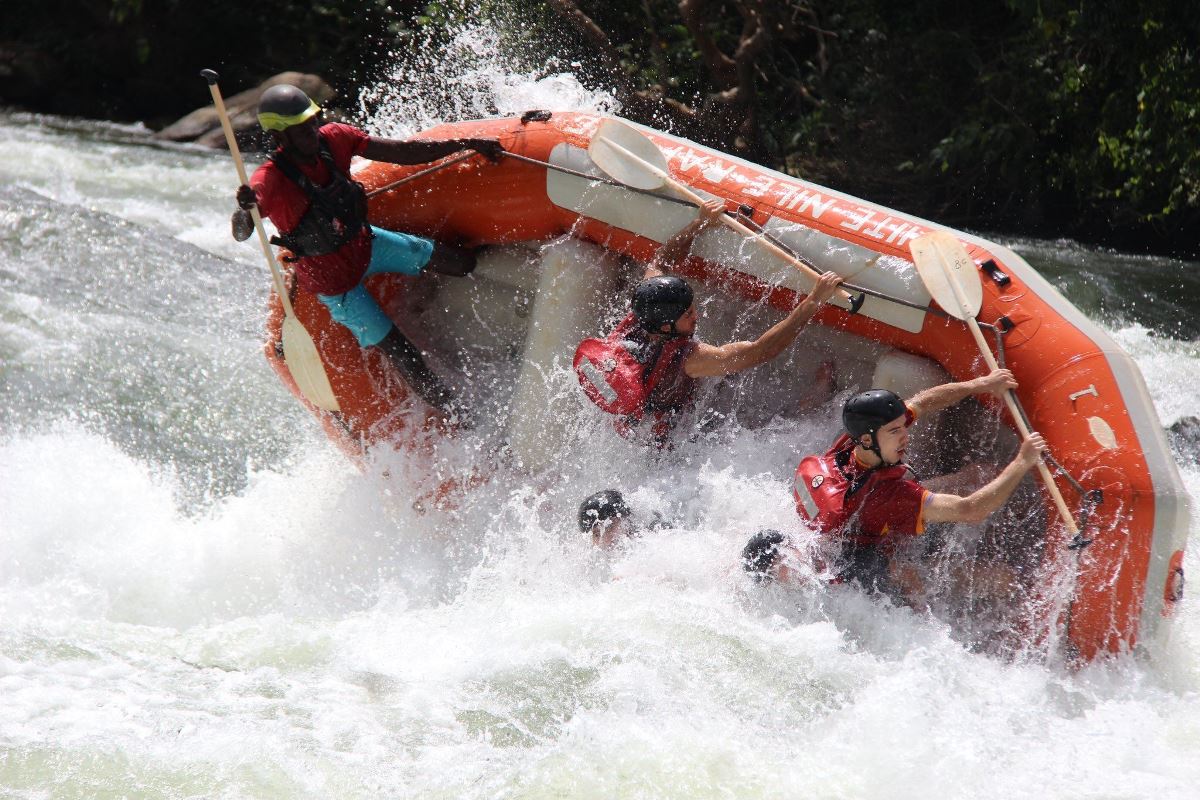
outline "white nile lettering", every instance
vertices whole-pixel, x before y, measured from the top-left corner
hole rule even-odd
[[[848,219],[840,223],[841,227],[845,228],[852,231],[860,231],[865,224],[874,217],[874,211],[865,207],[858,206],[852,211],[843,213]]]
[[[885,226],[893,219],[889,216],[886,217],[872,228],[865,233],[867,235],[877,239],[883,239]]]
[[[759,176],[751,181],[744,191],[745,194],[755,197],[762,197],[771,189],[777,180],[768,176]]]
[[[887,237],[886,241],[890,243],[894,242],[898,236],[902,235],[905,231],[909,229],[910,225],[902,222],[892,225],[892,233]]]

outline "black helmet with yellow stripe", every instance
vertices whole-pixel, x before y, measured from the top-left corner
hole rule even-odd
[[[259,122],[263,129],[269,131],[283,131],[290,127],[304,123],[320,112],[320,108],[305,92],[294,86],[286,84],[278,84],[265,90],[260,99],[257,116]]]

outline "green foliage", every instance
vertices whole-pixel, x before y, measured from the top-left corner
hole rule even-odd
[[[1185,0],[983,0],[966,8],[950,0],[808,0],[782,0],[771,7],[812,11],[812,36],[773,43],[755,59],[754,95],[748,105],[759,130],[758,148],[745,153],[771,165],[926,216],[957,224],[1081,238],[1192,255],[1200,254],[1200,164],[1200,18]],[[705,99],[724,87],[681,17],[678,0],[577,0],[576,5],[608,35],[620,72],[633,88],[699,111],[708,128],[681,131],[730,151],[746,144],[736,139],[739,121]],[[612,85],[594,44],[545,3],[523,2],[521,24],[508,33],[528,40],[513,52],[535,51],[581,62],[583,77],[594,85]],[[706,5],[705,28],[722,53],[734,54],[746,29],[735,0],[713,0]],[[452,0],[428,4],[423,23],[434,26],[464,21],[475,13]],[[641,111],[641,121],[662,126],[676,124],[679,117],[652,109]],[[498,19],[504,17],[505,1],[489,3]]]
[[[1003,52],[996,60],[973,66],[980,91],[961,98],[962,118],[930,153],[926,172],[971,177],[979,194],[1008,200],[992,206],[1027,209],[1044,222],[1001,212],[996,224],[1031,223],[1044,228],[1063,227],[1093,239],[1120,239],[1122,232],[1149,224],[1177,252],[1195,254],[1198,240],[1193,228],[1200,219],[1200,170],[1196,144],[1200,139],[1200,26],[1189,2],[1151,0],[1134,5],[1117,0],[1092,0],[1078,3],[1009,1],[1015,23],[1003,40]],[[941,196],[949,210],[962,207],[953,195]]]
[[[207,101],[197,70],[215,67],[230,93],[285,69],[318,72],[353,106],[357,89],[377,82],[395,59],[429,41],[433,51],[462,23],[492,24],[505,39],[514,71],[574,71],[588,84],[618,91],[630,115],[835,187],[947,223],[1079,238],[1200,256],[1200,21],[1192,0],[985,0],[966,5],[956,0],[773,0],[709,0],[704,5],[704,33],[725,55],[734,55],[750,28],[739,7],[779,16],[771,43],[753,58],[750,95],[727,104],[730,73],[714,67],[682,17],[679,0],[574,0],[603,33],[600,39],[553,0],[319,0],[311,5],[283,0],[186,2],[182,0],[76,0],[69,15],[45,0],[9,0],[0,21],[0,47],[13,42],[42,55],[38,73],[22,88],[0,76],[0,93],[40,111],[166,122]]]
[[[142,8],[142,0],[111,0],[110,18],[118,24],[122,24],[131,18],[141,14]]]
[[[1133,119],[1124,126],[1098,132],[1097,156],[1100,163],[1110,168],[1108,179],[1100,187],[1098,195],[1130,204],[1144,220],[1160,222],[1190,210],[1194,213],[1200,208],[1200,87],[1200,53],[1188,53],[1177,43],[1173,43],[1160,59],[1139,65],[1140,86],[1135,96],[1126,98]]]

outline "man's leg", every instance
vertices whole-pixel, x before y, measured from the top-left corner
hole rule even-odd
[[[429,368],[416,348],[382,311],[361,285],[355,290],[370,301],[370,310],[360,296],[357,304],[363,309],[362,314],[374,321],[368,326],[357,326],[343,322],[355,332],[363,346],[380,346],[413,389],[429,404],[461,417],[466,415],[454,395]],[[474,251],[440,243],[418,236],[373,227],[372,254],[365,277],[382,273],[395,273],[416,276],[427,269],[444,274],[465,276],[475,269]]]
[[[427,403],[448,413],[461,414],[462,410],[455,401],[454,395],[429,368],[418,349],[400,332],[366,289],[361,284],[343,295],[318,295],[319,299],[329,308],[332,318],[349,329],[363,348],[380,347],[413,390]]]
[[[377,345],[388,357],[415,392],[428,404],[452,414],[461,414],[462,409],[457,402],[454,393],[445,386],[437,375],[428,367],[419,350],[393,325],[390,331]]]
[[[426,265],[426,269],[437,273],[457,277],[463,277],[473,272],[477,264],[475,251],[467,248],[441,243],[435,243],[432,255]]]
[[[366,276],[387,272],[399,273],[414,276],[425,270],[461,278],[471,273],[476,267],[476,256],[474,250],[431,240],[425,238],[379,228],[373,228],[372,255]]]

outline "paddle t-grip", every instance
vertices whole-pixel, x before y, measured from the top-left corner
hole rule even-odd
[[[219,77],[218,73],[210,69],[204,69],[199,72],[201,77],[205,79],[210,86],[217,84]]]

